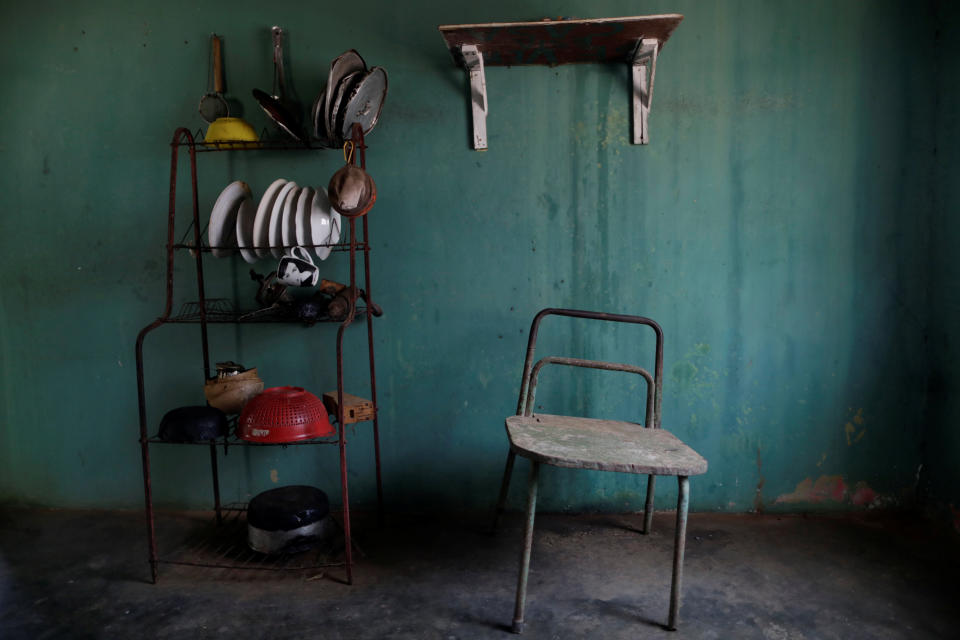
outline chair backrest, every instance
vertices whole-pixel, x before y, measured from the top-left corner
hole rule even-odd
[[[517,415],[531,416],[534,403],[538,374],[546,364],[555,364],[635,373],[644,377],[647,383],[647,392],[644,427],[660,428],[661,422],[663,335],[661,327],[653,320],[645,317],[578,310],[548,308],[541,311],[536,315],[531,325],[517,408]],[[541,359],[534,366],[534,356],[540,323],[547,315],[554,315],[622,323],[647,325],[653,329],[656,335],[655,354],[655,370],[653,375],[641,367],[632,365],[552,356]]]

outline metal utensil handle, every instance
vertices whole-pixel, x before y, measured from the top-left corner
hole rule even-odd
[[[214,91],[219,94],[223,93],[224,89],[224,78],[222,60],[221,38],[217,34],[212,34],[211,38],[212,42],[213,56],[214,86]]]
[[[282,100],[285,98],[285,84],[283,64],[282,44],[283,30],[278,26],[273,26],[272,33],[275,71],[273,92],[274,96]]]

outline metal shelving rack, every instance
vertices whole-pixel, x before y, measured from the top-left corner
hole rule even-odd
[[[325,444],[338,445],[342,503],[343,562],[291,562],[289,558],[273,558],[250,551],[234,536],[225,535],[227,525],[236,523],[243,508],[221,506],[218,473],[217,446],[278,446],[247,442],[231,437],[209,442],[216,523],[209,548],[216,555],[212,558],[161,558],[157,550],[150,466],[150,445],[173,444],[149,436],[146,409],[143,348],[145,336],[165,324],[192,323],[200,324],[204,377],[211,377],[208,337],[208,324],[258,322],[294,322],[275,315],[235,310],[228,300],[206,298],[203,270],[203,256],[215,248],[203,244],[198,199],[197,154],[210,152],[281,151],[305,150],[312,147],[281,142],[244,143],[218,146],[198,142],[187,127],[175,130],[171,144],[171,165],[166,253],[166,300],[163,314],[141,330],[136,341],[136,360],[140,437],[144,483],[146,520],[152,581],[157,582],[159,564],[164,563],[232,569],[250,569],[299,570],[318,567],[341,566],[345,568],[347,584],[352,584],[353,552],[347,471],[343,376],[343,339],[345,331],[356,319],[366,319],[369,356],[370,390],[374,411],[372,422],[376,467],[378,513],[382,522],[383,504],[372,314],[366,308],[376,308],[371,299],[370,248],[367,215],[361,218],[361,238],[357,237],[357,217],[346,218],[349,223],[348,241],[331,246],[334,251],[349,252],[349,291],[357,292],[356,254],[362,251],[366,307],[358,306],[355,294],[346,319],[339,322],[336,343],[337,405],[337,433],[335,437],[295,443],[304,445]],[[184,238],[192,231],[193,243],[175,242],[176,198],[179,153],[184,148],[189,155],[192,202],[192,220]],[[185,304],[177,313],[173,314],[174,276],[174,256],[179,251],[188,251],[195,259],[198,302]],[[355,123],[352,135],[360,167],[366,169],[363,131]],[[318,323],[335,323],[330,318],[321,318]]]

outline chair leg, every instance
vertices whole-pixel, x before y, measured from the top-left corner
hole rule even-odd
[[[679,491],[673,564],[673,569],[669,615],[667,628],[674,631],[677,627],[680,598],[687,520],[689,501],[689,479],[685,476],[678,476]]]
[[[648,478],[645,507],[644,513],[643,532],[645,534],[650,534],[652,529],[652,522],[654,510],[654,500],[656,476],[651,474]]]
[[[494,519],[491,531],[496,532],[498,528],[501,517],[504,510],[516,454],[512,449],[508,452],[506,464],[501,486],[497,504],[495,510]]]
[[[519,634],[523,632],[524,624],[524,616],[526,593],[529,571],[529,563],[531,554],[538,485],[539,462],[531,461],[531,466],[528,487],[527,510],[524,537],[524,544],[521,556],[520,571],[516,596],[514,617],[512,627],[512,633]]]

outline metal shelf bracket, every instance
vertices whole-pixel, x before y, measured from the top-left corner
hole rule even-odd
[[[649,144],[649,124],[648,119],[652,101],[659,40],[644,38],[639,42],[632,61],[632,111],[633,131],[632,144]]]
[[[460,46],[460,52],[463,58],[465,68],[469,75],[470,83],[470,98],[472,110],[473,134],[473,146],[475,150],[487,150],[487,142],[486,119],[488,108],[483,56],[476,45],[465,45]]]

